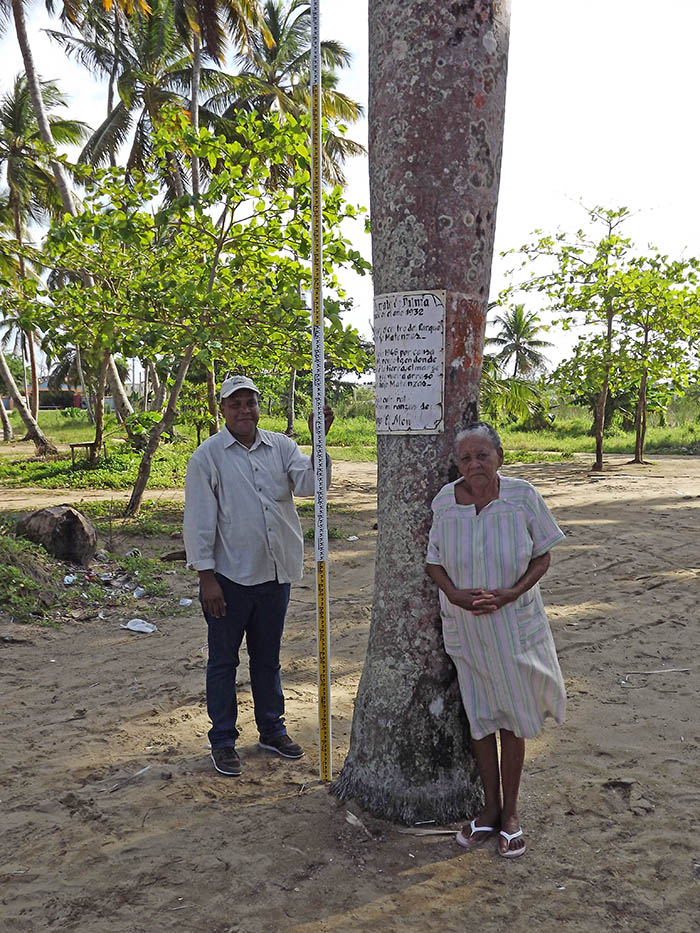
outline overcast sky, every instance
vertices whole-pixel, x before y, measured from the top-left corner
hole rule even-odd
[[[496,240],[497,252],[523,244],[532,230],[577,229],[586,218],[578,204],[628,207],[636,213],[627,230],[642,248],[649,242],[674,255],[682,251],[700,256],[697,104],[700,70],[697,42],[700,35],[700,0],[519,0],[513,1],[504,149]],[[105,116],[105,88],[91,81],[86,71],[68,60],[37,30],[48,21],[39,2],[31,19],[33,48],[41,77],[56,79],[70,100],[71,113],[96,127]],[[367,0],[321,0],[322,36],[342,40],[354,55],[352,70],[343,75],[342,90],[367,104]],[[357,304],[350,321],[367,334],[371,317],[371,282],[353,277],[344,279]],[[0,46],[2,65],[0,88],[5,89],[22,66],[11,23]],[[348,166],[349,200],[369,204],[366,159],[356,159]],[[496,259],[492,292],[499,290],[504,264]],[[366,143],[365,121],[352,129],[352,137]],[[368,239],[358,235],[358,246],[370,259]]]

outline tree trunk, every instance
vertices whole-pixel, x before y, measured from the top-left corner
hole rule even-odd
[[[374,603],[367,656],[356,700],[349,755],[333,790],[343,799],[354,798],[363,808],[385,818],[407,822],[423,819],[454,820],[478,808],[482,796],[454,668],[442,645],[437,590],[425,574],[425,556],[431,519],[430,502],[441,486],[455,475],[451,470],[454,433],[476,418],[502,150],[510,0],[493,0],[475,5],[370,0],[370,181],[375,291],[446,290],[444,434],[378,437],[378,537]]]
[[[39,404],[39,388],[34,339],[33,331],[23,329],[22,334],[23,357],[26,350],[30,370],[32,387],[31,396],[29,396],[26,379],[26,369],[24,379],[25,397],[35,420],[38,416]],[[14,185],[8,182],[9,192],[9,201],[12,207],[15,237],[19,248],[18,256],[19,284],[20,295],[23,295],[23,285],[26,275],[26,267],[24,257],[22,253],[23,241],[23,234],[19,195]]]
[[[148,359],[145,364],[149,382],[152,390],[152,397],[150,398],[147,410],[156,410],[156,403],[160,390],[160,381],[154,364]]]
[[[648,374],[646,369],[644,369],[641,377],[636,409],[635,416],[635,453],[633,463],[644,464],[644,451],[647,420],[647,405],[646,407]]]
[[[94,464],[99,458],[100,453],[104,440],[104,414],[105,408],[104,404],[107,376],[107,372],[111,355],[110,351],[106,351],[101,362],[98,378],[95,408],[95,437],[90,453],[90,462]]]
[[[201,65],[201,43],[199,31],[193,30],[193,53],[191,87],[190,118],[194,132],[199,132],[199,118],[198,107]],[[191,162],[191,170],[192,192],[194,196],[198,196],[200,192],[200,179],[199,160],[197,156],[193,154]]]
[[[0,397],[0,421],[2,422],[3,440],[6,443],[11,443],[14,439],[14,432],[2,397]]]
[[[82,363],[82,355],[80,347],[76,344],[75,353],[75,364],[81,388],[81,396],[85,401],[88,420],[91,425],[94,425],[95,421],[90,400],[85,381]]]
[[[158,384],[154,399],[153,410],[158,411],[162,411],[164,406],[167,393],[167,385],[170,373],[168,372]]]
[[[113,64],[109,74],[107,104],[107,116],[111,115],[113,110],[114,96],[114,91],[118,75],[119,61],[119,44],[120,34],[118,5],[115,4],[113,10],[114,15],[113,38]],[[109,159],[111,167],[116,167],[116,152],[112,148],[109,153]]]
[[[136,481],[129,502],[125,511],[125,516],[134,516],[138,513],[143,495],[150,475],[153,458],[159,445],[162,434],[172,428],[175,419],[177,407],[177,401],[191,361],[196,349],[196,345],[191,345],[187,350],[184,357],[179,366],[175,381],[171,390],[166,410],[162,418],[150,431],[146,448],[142,457]]]
[[[27,32],[23,0],[11,0],[15,28],[22,56],[34,111],[42,141],[53,150],[54,142],[48,118],[44,107],[39,80],[35,66]],[[50,164],[65,212],[76,217],[76,210],[67,174],[59,161],[51,159]],[[119,377],[115,370],[116,380],[110,380],[114,393],[116,381],[123,395],[124,390]]]
[[[25,403],[12,375],[2,350],[0,348],[0,374],[27,430],[27,439],[34,443],[38,454],[42,456],[49,454],[58,454],[58,448],[46,437]]]
[[[599,472],[603,471],[603,434],[605,426],[605,416],[608,392],[610,383],[612,344],[614,310],[612,304],[612,297],[606,297],[607,305],[607,311],[605,370],[604,379],[596,410],[595,436],[596,442],[596,456],[592,471]]]
[[[31,412],[34,419],[38,418],[39,405],[40,401],[39,392],[39,384],[35,350],[34,333],[31,331],[26,331],[26,336],[32,385],[31,402]]]
[[[125,388],[119,375],[114,357],[110,354],[108,365],[108,374],[107,374],[109,386],[112,393],[115,409],[121,421],[124,422],[129,415],[133,414],[133,408],[126,394]]]
[[[290,371],[289,383],[287,397],[287,425],[285,433],[289,436],[294,436],[295,420],[295,395],[296,373],[296,369],[292,368]]]
[[[219,415],[216,392],[216,384],[215,363],[212,362],[211,367],[207,369],[207,400],[210,417],[209,428],[209,436],[212,436],[218,432],[220,428]]]
[[[24,0],[11,0],[15,28],[23,60],[34,112],[38,125],[41,138],[44,144],[53,150],[54,142],[49,122],[44,105],[39,81],[27,33],[24,6]],[[54,159],[50,159],[50,164],[62,202],[65,211],[73,216],[76,212],[67,175],[61,163]]]

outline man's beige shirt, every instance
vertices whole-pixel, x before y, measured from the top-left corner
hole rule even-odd
[[[277,579],[281,583],[300,581],[303,571],[303,540],[301,528],[292,496],[314,496],[315,477],[311,458],[303,453],[294,441],[285,435],[258,429],[252,446],[247,448],[236,440],[226,427],[209,438],[197,449],[189,460],[186,478],[186,501],[184,517],[184,537],[188,566],[198,571],[212,569],[239,584],[252,585]],[[327,486],[331,479],[331,461],[327,457]]]

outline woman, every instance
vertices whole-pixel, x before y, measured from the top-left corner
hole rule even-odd
[[[562,723],[565,711],[565,689],[538,584],[550,564],[550,548],[565,538],[538,492],[526,481],[498,475],[504,454],[498,433],[485,422],[474,422],[456,436],[456,453],[460,479],[443,487],[432,502],[433,515],[426,569],[439,588],[444,644],[457,669],[462,698],[470,724],[473,750],[484,789],[485,805],[481,813],[458,833],[456,842],[468,849],[477,848],[498,833],[498,853],[505,858],[516,858],[525,854],[525,843],[519,821],[517,805],[526,739],[537,735],[547,715]],[[500,767],[495,733],[499,731],[501,742]]]

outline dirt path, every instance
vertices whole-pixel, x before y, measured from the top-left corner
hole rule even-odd
[[[308,546],[306,581],[293,589],[283,664],[290,732],[307,747],[307,757],[287,763],[258,750],[246,674],[240,691],[244,772],[238,781],[213,772],[206,746],[207,717],[202,700],[206,656],[204,623],[195,607],[179,609],[178,597],[195,595],[195,578],[180,565],[154,636],[130,635],[119,628],[125,609],[106,607],[105,618],[68,623],[58,630],[7,624],[0,626],[3,716],[0,734],[0,928],[6,931],[266,933],[281,930],[308,933],[331,931],[558,931],[596,933],[600,930],[691,933],[700,915],[700,719],[700,458],[658,458],[650,467],[632,467],[620,456],[601,477],[587,473],[587,461],[514,467],[506,471],[537,483],[567,533],[543,585],[569,693],[568,723],[529,742],[521,806],[529,853],[519,862],[505,863],[490,849],[464,854],[449,837],[415,837],[336,802],[317,781],[317,746],[313,553]],[[337,464],[331,500],[343,539],[331,541],[334,767],[339,770],[346,754],[353,700],[365,652],[372,596],[376,478],[372,464]],[[80,494],[2,490],[4,509],[81,498]],[[346,822],[348,808],[361,818],[366,829]]]

